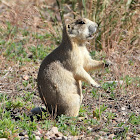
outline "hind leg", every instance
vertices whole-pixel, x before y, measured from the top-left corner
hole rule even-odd
[[[73,116],[74,117],[78,116],[81,103],[81,99],[79,95],[77,94],[73,94],[69,95],[68,99],[67,102],[68,100],[67,105],[68,105],[66,111],[65,109],[65,114],[68,116]]]
[[[78,93],[80,96],[80,100],[82,104],[83,97],[82,90],[82,82],[80,80],[78,81],[77,82]]]
[[[80,80],[76,82],[78,83],[76,84],[77,86],[77,93],[73,94],[70,94],[69,97],[70,101],[71,101],[73,102],[69,103],[69,107],[67,111],[66,112],[67,115],[70,116],[74,116],[75,117],[79,115],[79,112],[80,106],[82,102],[83,96],[82,91],[82,87],[81,89],[82,84]]]

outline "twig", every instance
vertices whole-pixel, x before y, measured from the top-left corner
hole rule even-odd
[[[101,98],[101,93],[100,91],[99,98],[99,113],[100,123],[101,121],[101,117],[100,110]]]

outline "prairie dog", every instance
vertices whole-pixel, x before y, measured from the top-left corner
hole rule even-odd
[[[104,65],[103,61],[98,61],[91,59],[91,58],[85,44],[88,39],[92,39],[93,37],[94,32],[95,34],[97,28],[97,24],[85,18],[81,18],[71,22],[71,23],[66,25],[63,29],[63,36],[62,41],[59,47],[58,47],[45,58],[42,63],[40,67],[37,80],[39,93],[42,100],[45,105],[48,109],[50,113],[57,113],[57,115],[66,114],[64,115],[71,116],[78,116],[80,106],[83,98],[81,86],[81,81],[85,81],[86,82],[92,86],[96,87],[100,87],[100,85],[95,82],[87,72],[91,70],[96,70],[94,69],[102,68]]]

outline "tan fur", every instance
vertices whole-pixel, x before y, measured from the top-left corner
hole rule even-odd
[[[93,38],[92,36],[95,31],[96,31],[97,25],[97,24],[89,20],[84,18],[85,19],[80,19],[76,20],[69,24],[64,27],[63,32],[63,37],[62,42],[58,48],[57,48],[44,59],[40,67],[38,75],[38,85],[39,93],[41,97],[42,100],[50,112],[56,112],[58,116],[59,115],[64,114],[68,116],[77,116],[79,112],[80,105],[82,101],[83,96],[82,93],[81,85],[81,81],[84,81],[90,84],[91,86],[100,87],[100,85],[95,82],[87,72],[90,70],[94,70],[98,68],[102,68],[104,64],[102,61],[98,61],[91,59],[91,58],[87,49],[85,45],[87,40]]]

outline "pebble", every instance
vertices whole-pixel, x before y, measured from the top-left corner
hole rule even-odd
[[[92,131],[92,129],[89,125],[88,130]]]
[[[117,124],[116,120],[112,120],[113,125],[117,125]]]
[[[122,115],[125,116],[127,115],[127,112],[123,112]]]
[[[46,140],[50,138],[48,136],[44,136],[44,139]]]
[[[127,135],[126,140],[130,140],[132,139],[128,136]]]
[[[29,76],[27,75],[23,75],[23,79],[26,80],[30,79],[29,78]]]
[[[54,139],[56,140],[62,140],[62,137],[58,137],[56,138]]]
[[[124,111],[125,109],[125,107],[122,107],[121,110]]]
[[[38,136],[35,136],[35,138],[36,140],[40,140],[42,139]]]
[[[65,136],[64,137],[63,135],[62,140],[69,140],[69,138]],[[70,137],[70,139],[71,139],[71,138]]]
[[[41,135],[40,131],[37,131],[33,132],[36,136],[41,136]]]
[[[110,84],[115,83],[117,86],[119,82],[120,86],[121,85],[123,84],[123,80],[119,80],[121,81],[108,81],[106,82]]]
[[[110,134],[108,137],[108,138],[113,139],[114,135],[115,134]]]
[[[58,133],[58,128],[56,127],[51,127],[53,128],[49,131],[55,134]]]
[[[27,138],[28,140],[28,135],[23,136],[25,137],[25,140]]]
[[[100,137],[99,140],[104,140],[104,138],[102,137]]]

